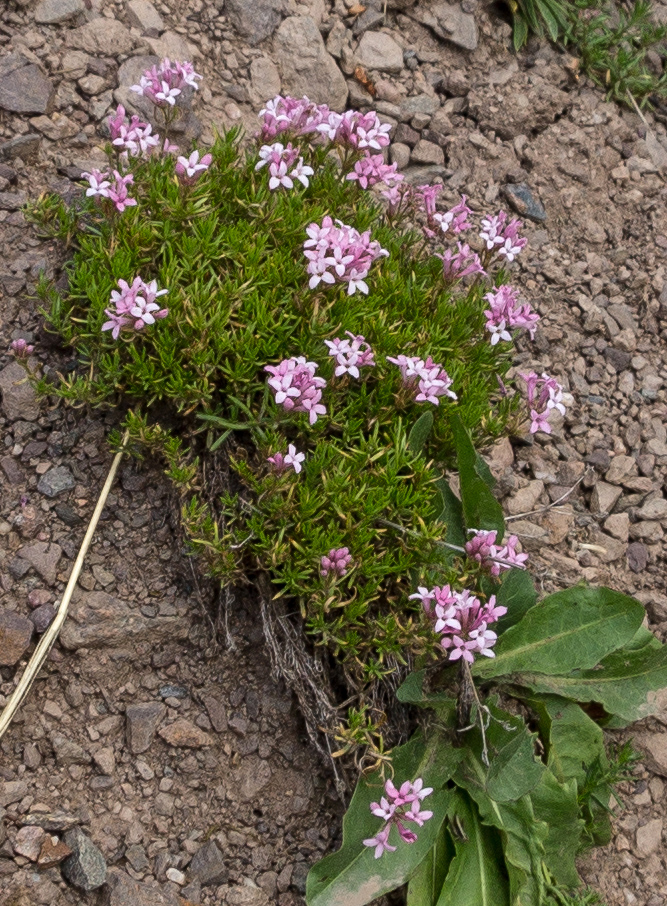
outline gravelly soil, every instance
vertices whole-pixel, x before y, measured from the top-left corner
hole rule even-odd
[[[315,100],[374,106],[395,126],[392,156],[418,180],[442,179],[445,201],[465,193],[477,211],[505,205],[509,185],[524,183],[546,211],[546,221],[527,225],[530,246],[516,266],[516,280],[543,318],[535,343],[520,343],[516,368],[550,372],[570,390],[575,402],[553,437],[503,443],[489,454],[506,505],[545,591],[585,579],[635,594],[646,605],[649,624],[664,638],[667,627],[665,556],[667,444],[665,339],[667,335],[666,133],[663,123],[611,105],[583,79],[574,81],[566,58],[538,43],[517,57],[510,52],[510,29],[491,8],[469,2],[448,8],[460,46],[437,36],[437,11],[422,2],[383,14],[371,4],[361,16],[350,15],[346,3],[201,2],[177,3],[10,0],[0,32],[0,137],[0,350],[18,336],[37,341],[37,358],[44,367],[68,369],[67,353],[50,344],[30,296],[40,271],[57,278],[60,252],[30,232],[19,207],[43,189],[72,193],[79,171],[103,161],[104,119],[153,54],[193,58],[205,82],[181,143],[210,141],[213,127],[252,123],[263,100],[277,92],[308,91]],[[157,903],[301,904],[307,866],[335,841],[340,814],[327,773],[314,759],[290,695],[271,679],[251,591],[230,605],[233,650],[211,646],[208,589],[198,592],[182,551],[170,492],[156,467],[126,465],[96,536],[72,609],[72,619],[18,720],[0,745],[0,904]],[[0,357],[2,404],[0,571],[3,610],[24,616],[59,599],[111,458],[105,439],[119,416],[47,407],[18,385],[9,357]],[[632,729],[647,757],[626,789],[612,844],[582,861],[582,876],[613,906],[667,904],[667,861],[664,820],[667,736],[664,717]],[[73,815],[103,853],[113,877],[102,893],[82,894],[63,880],[57,868],[39,872],[16,849],[16,832],[26,817],[60,808]],[[309,33],[310,19],[326,40],[300,85],[294,46]],[[12,96],[10,54],[19,54],[33,106],[24,111]],[[11,691],[20,664],[0,667],[0,704]],[[375,101],[351,75],[360,60],[376,85]],[[574,492],[555,508],[538,515],[533,511],[560,498],[581,479]]]

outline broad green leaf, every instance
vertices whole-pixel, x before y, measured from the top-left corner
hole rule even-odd
[[[453,844],[445,823],[443,823],[434,845],[427,856],[420,864],[410,880],[407,891],[407,901],[406,906],[435,906],[446,875],[455,853]]]
[[[580,818],[576,781],[572,779],[564,783],[557,779],[551,771],[547,770],[543,775],[540,783],[531,791],[530,797],[536,819],[546,824],[549,832],[543,842],[546,866],[558,883],[571,888],[580,884],[575,861],[580,848],[582,830],[585,822]]]
[[[445,690],[432,692],[424,689],[424,684],[430,674],[427,670],[418,670],[409,674],[396,692],[397,699],[402,703],[430,707],[437,709],[442,720],[446,714],[453,716],[456,710],[455,692]]]
[[[390,842],[398,847],[389,859],[386,853],[379,865],[372,848],[363,845],[363,839],[373,837],[382,826],[381,820],[371,814],[369,806],[382,795],[382,781],[379,774],[360,780],[343,821],[343,846],[339,851],[326,857],[315,865],[308,875],[306,897],[309,906],[365,906],[374,899],[405,884],[434,845],[446,814],[450,799],[450,792],[443,789],[463,755],[462,750],[454,750],[438,733],[432,733],[427,746],[419,733],[407,743],[395,749],[392,756],[395,782],[422,777],[426,785],[435,789],[428,799],[428,807],[435,815],[419,829],[418,841],[410,845],[402,844],[394,828]]]
[[[513,44],[516,51],[520,50],[526,42],[528,38],[528,24],[526,20],[521,14],[517,12],[514,17]]]
[[[521,726],[517,727],[512,738],[491,759],[486,782],[486,790],[490,797],[497,802],[515,801],[531,791],[539,782],[545,770],[544,766],[534,755],[534,737],[528,731],[522,720]]]
[[[558,780],[564,783],[573,778],[579,785],[585,780],[586,768],[591,765],[598,759],[606,760],[603,732],[599,726],[584,712],[579,704],[558,696],[548,694],[525,699],[536,713],[539,721],[541,735],[545,745],[548,766]]]
[[[667,647],[663,646],[659,649],[647,646],[637,650],[626,650],[616,651],[605,658],[593,669],[580,670],[565,676],[549,676],[539,673],[527,672],[517,679],[520,684],[540,693],[551,693],[577,701],[600,703],[609,714],[616,717],[615,726],[621,726],[661,711],[667,703]]]
[[[467,529],[476,529],[497,530],[499,542],[504,532],[504,520],[502,508],[491,492],[493,479],[487,465],[475,450],[468,432],[458,415],[452,415],[452,426],[456,448],[461,490],[462,509]]]
[[[413,426],[409,433],[408,440],[408,446],[413,454],[418,454],[422,453],[424,447],[427,442],[432,430],[434,421],[432,412],[426,410],[418,419]]]
[[[445,476],[434,482],[440,493],[442,507],[437,519],[445,524],[445,534],[443,540],[450,544],[454,544],[460,547],[465,545],[466,540],[465,528],[463,518],[463,511],[461,502],[451,489]]]
[[[523,617],[537,602],[537,593],[531,575],[527,570],[511,569],[504,573],[500,586],[495,592],[498,605],[507,607],[508,611],[498,622],[494,630],[500,634],[520,621]]]
[[[567,674],[576,669],[593,668],[606,656],[630,642],[641,625],[645,610],[637,600],[606,588],[575,587],[553,594],[529,610],[521,621],[500,636],[496,645],[494,658],[476,662],[472,669],[473,675],[483,679],[527,672],[550,674]]]
[[[455,815],[467,839],[454,838],[456,853],[443,884],[437,906],[509,906],[509,892],[507,879],[503,871],[503,856],[498,833],[491,828],[482,824],[476,805],[464,794],[456,793],[448,814]]]

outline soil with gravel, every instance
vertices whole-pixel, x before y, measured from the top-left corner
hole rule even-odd
[[[385,17],[381,3],[349,0],[164,0],[5,0],[0,28],[0,350],[19,336],[36,343],[35,363],[65,373],[77,364],[44,331],[32,295],[40,273],[59,280],[62,251],[34,235],[20,208],[44,189],[71,196],[81,172],[104,163],[105,116],[120,102],[131,110],[142,102],[127,89],[155,58],[192,59],[204,77],[196,104],[182,121],[180,143],[209,144],[216,130],[240,124],[252,133],[261,103],[281,91],[336,106],[373,107],[394,127],[390,156],[414,181],[442,181],[445,203],[464,193],[479,212],[508,205],[527,219],[528,248],[515,266],[515,280],[543,318],[534,343],[519,343],[516,368],[554,374],[575,400],[553,435],[502,442],[488,454],[508,514],[545,592],[585,579],[633,594],[645,604],[649,626],[665,639],[667,624],[664,536],[667,528],[667,217],[667,132],[664,121],[612,105],[582,77],[575,78],[571,59],[542,43],[513,54],[510,27],[495,7],[468,0],[461,3],[391,0]],[[183,553],[175,502],[158,468],[146,463],[124,465],[94,539],[64,630],[21,713],[0,745],[0,906],[228,904],[234,906],[302,904],[308,867],[339,840],[341,813],[327,769],[317,762],[290,694],[271,676],[251,590],[223,602],[229,621],[217,647],[212,640],[210,589],[201,587]],[[11,692],[37,636],[53,617],[111,459],[106,437],[120,415],[52,407],[36,399],[9,355],[0,356],[0,482],[0,707]],[[661,715],[631,729],[644,758],[622,791],[626,807],[616,813],[612,843],[581,861],[581,875],[612,906],[667,905],[667,706]]]

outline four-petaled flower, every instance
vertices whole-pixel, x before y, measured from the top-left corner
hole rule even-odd
[[[213,159],[210,153],[203,155],[200,160],[199,150],[195,150],[188,157],[178,156],[175,168],[175,173],[183,183],[192,184],[208,169]]]
[[[491,345],[496,345],[500,340],[511,341],[511,329],[523,329],[527,331],[532,339],[535,333],[539,315],[533,311],[528,303],[519,304],[517,291],[508,285],[504,285],[491,292],[485,294],[484,298],[489,304],[489,308],[484,313],[487,320],[486,328],[491,334]]]
[[[555,409],[563,415],[566,413],[565,400],[562,387],[556,380],[545,373],[540,377],[534,371],[527,374],[520,373],[520,377],[526,382],[526,390],[531,419],[530,433],[541,431],[548,434],[553,433],[549,420],[550,412]]]
[[[401,373],[404,387],[414,392],[413,398],[415,402],[429,402],[435,405],[439,405],[439,397],[447,396],[456,401],[457,396],[450,388],[453,382],[442,366],[432,360],[430,355],[425,361],[418,357],[408,357],[403,354],[396,357],[387,357],[387,361],[397,365]]]
[[[130,90],[146,97],[154,104],[159,107],[175,106],[177,97],[182,93],[183,88],[187,86],[196,90],[198,86],[197,81],[202,77],[195,72],[192,62],[171,62],[168,58],[164,58],[158,66],[154,65],[143,72],[138,84],[131,86]]]
[[[304,244],[304,254],[308,261],[307,271],[310,275],[309,288],[314,289],[322,282],[330,284],[341,282],[348,284],[348,295],[354,294],[357,289],[366,295],[370,291],[365,281],[372,263],[375,259],[389,254],[378,242],[370,239],[370,230],[362,233],[338,220],[334,222],[330,216],[325,216],[321,224],[311,223],[306,231],[308,237]]]
[[[349,340],[337,338],[331,341],[327,340],[325,342],[329,349],[329,355],[335,357],[336,363],[335,376],[341,376],[346,373],[355,378],[360,378],[360,368],[375,366],[373,351],[362,335],[355,336],[352,332],[346,330]]]
[[[465,551],[468,557],[476,561],[493,576],[498,577],[500,572],[513,568],[525,568],[524,564],[528,558],[528,554],[517,552],[518,536],[510,535],[506,540],[504,545],[496,545],[497,531],[470,529],[469,532],[475,536],[465,544]]]
[[[302,467],[301,463],[305,460],[305,454],[297,451],[294,445],[289,444],[287,453],[285,454],[279,452],[272,455],[267,460],[272,466],[273,471],[280,474],[291,468],[298,474],[302,471]]]
[[[269,387],[274,391],[276,403],[283,406],[287,411],[307,412],[309,416],[309,421],[311,425],[315,423],[320,415],[326,414],[326,407],[321,402],[322,390],[326,385],[326,380],[315,375],[318,366],[314,363],[306,361],[305,357],[294,357],[282,361],[278,366],[265,366],[265,370],[272,376],[268,380]]]
[[[111,330],[113,339],[117,339],[124,328],[131,328],[137,331],[141,330],[146,326],[155,323],[156,319],[161,319],[167,316],[169,309],[163,309],[156,303],[156,299],[168,292],[166,289],[158,290],[156,279],[147,284],[138,275],[131,285],[121,278],[118,282],[119,290],[112,290],[110,302],[116,310],[109,308],[104,310],[109,319],[102,326],[102,331]]]
[[[259,155],[259,160],[255,167],[256,171],[267,165],[269,169],[269,189],[274,190],[281,186],[288,189],[293,188],[295,178],[305,187],[309,187],[309,177],[313,175],[314,171],[310,166],[304,165],[303,158],[299,156],[299,149],[293,148],[291,142],[286,146],[279,142],[275,142],[271,145],[265,145],[260,148]]]
[[[370,808],[372,814],[383,819],[386,823],[375,836],[362,841],[365,846],[374,848],[374,858],[379,859],[386,852],[396,851],[396,846],[390,845],[388,841],[392,826],[396,826],[400,839],[408,845],[417,842],[417,834],[406,826],[406,822],[411,822],[420,827],[433,816],[433,812],[429,810],[422,810],[420,806],[421,801],[432,793],[434,789],[424,787],[422,778],[417,778],[413,783],[406,781],[397,789],[391,779],[387,780],[384,787],[386,796],[381,798],[380,803],[372,802]]]

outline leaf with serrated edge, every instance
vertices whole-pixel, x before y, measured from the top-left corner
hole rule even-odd
[[[605,657],[629,642],[640,627],[644,616],[644,608],[637,600],[610,589],[577,587],[552,594],[529,610],[523,619],[500,636],[494,650],[495,658],[476,662],[472,669],[473,675],[483,679],[525,672],[549,674],[567,674],[576,669],[593,668]]]

